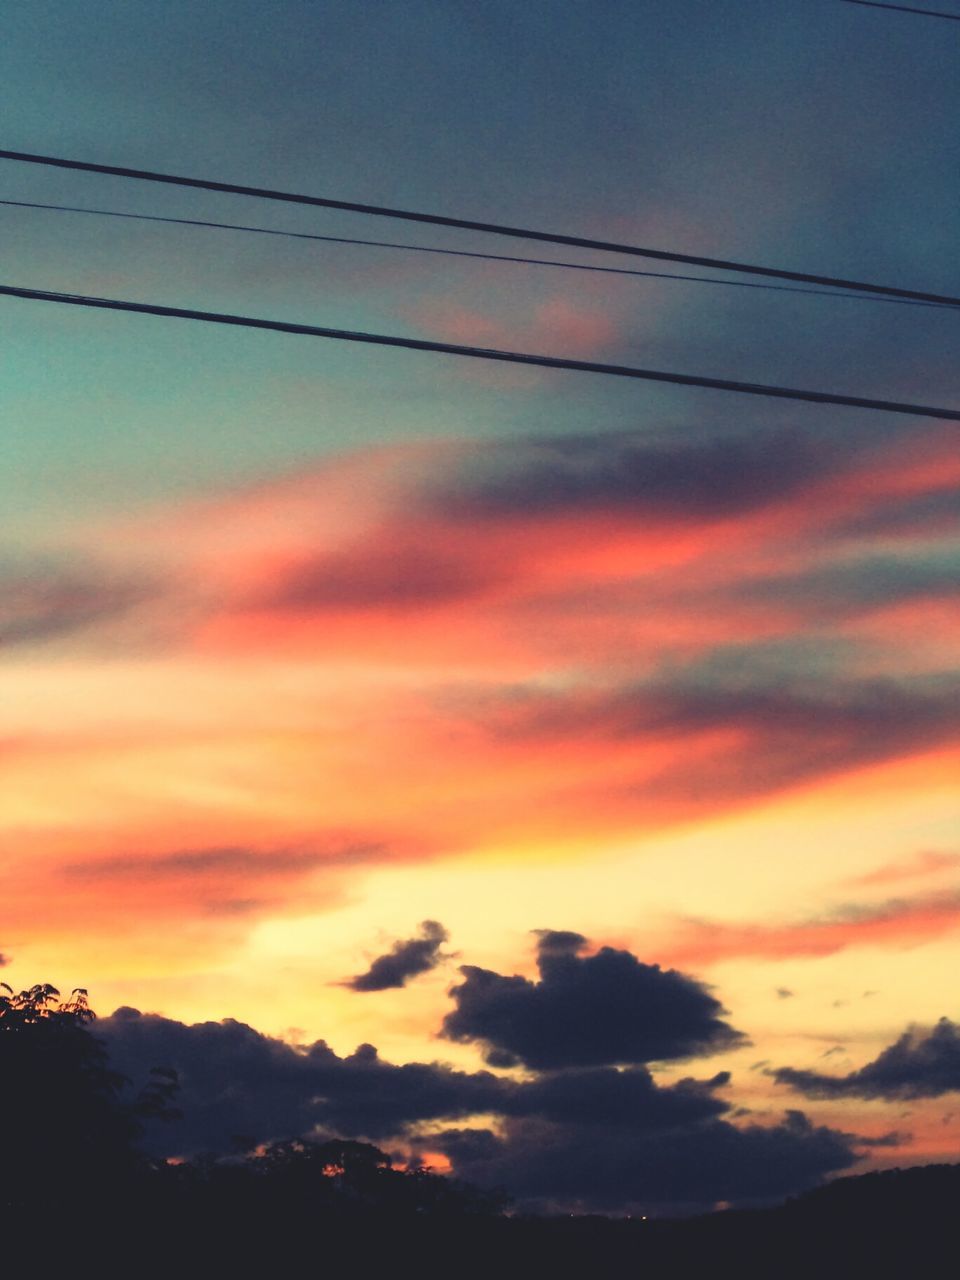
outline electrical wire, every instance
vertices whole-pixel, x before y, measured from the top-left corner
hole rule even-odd
[[[310,196],[270,189],[174,175],[152,171],[0,149],[0,158],[39,165],[135,179],[378,216],[589,249],[684,263],[691,265],[757,275],[874,294],[880,294],[960,307],[960,297],[939,294],[707,257],[646,248],[583,237],[564,235],[492,223],[410,211],[324,197]]]
[[[889,3],[882,3],[878,0],[841,0],[841,2],[851,3],[866,7],[898,11],[913,14],[951,20],[960,21],[960,14],[949,13],[941,11],[934,11],[926,9]]]
[[[960,411],[921,405],[701,376],[684,374],[535,354],[485,348],[391,335],[386,335],[182,308],[11,286],[0,284],[0,295],[84,307],[152,315],[370,344],[527,365],[579,371],[746,394],[936,418],[960,422]]]
[[[85,214],[149,222],[242,232],[320,242],[372,247],[517,264],[543,266],[622,276],[674,280],[732,287],[805,294],[821,297],[836,297],[859,301],[869,301],[950,310],[942,304],[895,297],[733,280],[578,263],[503,255],[411,244],[334,236],[196,219],[189,219],[86,207],[0,199],[0,206]]]

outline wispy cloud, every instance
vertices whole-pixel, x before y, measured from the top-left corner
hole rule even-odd
[[[910,449],[881,437],[698,430],[681,439],[650,429],[488,442],[430,442],[348,453],[315,468],[125,521],[109,540],[109,570],[85,569],[34,579],[11,594],[19,634],[83,636],[85,662],[68,697],[17,693],[21,730],[7,741],[10,821],[29,831],[36,864],[10,900],[44,919],[53,866],[84,864],[71,881],[104,911],[124,912],[134,901],[153,919],[197,912],[278,912],[328,867],[323,892],[352,872],[330,843],[366,850],[351,861],[411,862],[519,844],[584,846],[704,820],[890,761],[952,751],[960,739],[960,716],[944,640],[921,620],[954,598],[945,532],[898,533],[893,551],[882,517],[951,491],[956,461],[942,431],[913,433]],[[865,922],[846,918],[695,940],[705,956],[752,946],[756,954],[841,947],[847,937],[908,937],[911,927],[946,928],[936,902],[925,900]],[[141,637],[162,616],[162,641],[136,669],[127,625]]]
[[[655,950],[659,958],[667,963],[703,966],[748,958],[775,961],[828,956],[853,947],[880,947],[900,949],[922,946],[960,928],[960,892],[953,891],[929,896],[841,906],[823,915],[779,923],[721,923],[704,920],[680,921],[667,941]]]
[[[960,853],[932,850],[924,850],[897,861],[884,864],[869,872],[850,878],[847,882],[850,886],[869,887],[907,881],[929,878],[960,869]]]

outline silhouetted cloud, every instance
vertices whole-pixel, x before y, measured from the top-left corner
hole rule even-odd
[[[596,1068],[545,1075],[528,1081],[499,1077],[487,1071],[463,1072],[439,1063],[394,1065],[381,1059],[372,1045],[362,1045],[352,1054],[341,1058],[323,1041],[296,1047],[231,1019],[190,1025],[123,1007],[97,1023],[97,1034],[106,1042],[114,1066],[135,1080],[158,1064],[173,1066],[180,1076],[182,1120],[153,1133],[156,1150],[166,1155],[229,1149],[233,1136],[241,1133],[259,1142],[320,1130],[352,1137],[400,1137],[426,1120],[450,1120],[491,1113],[520,1118],[538,1117],[562,1124],[613,1126],[639,1133],[668,1130],[717,1117],[730,1108],[715,1092],[729,1082],[725,1072],[704,1081],[687,1079],[660,1088],[645,1068]]]
[[[430,1146],[447,1154],[457,1175],[483,1185],[506,1186],[524,1207],[586,1211],[641,1212],[651,1209],[685,1211],[709,1208],[721,1201],[745,1203],[772,1200],[815,1185],[827,1174],[850,1168],[859,1158],[854,1149],[859,1141],[837,1130],[813,1125],[800,1111],[789,1111],[779,1124],[736,1126],[728,1121],[714,1119],[674,1131],[667,1136],[611,1127],[560,1125],[537,1118],[507,1122],[500,1136],[488,1130],[455,1129],[430,1137]]]
[[[465,1073],[439,1063],[394,1065],[381,1060],[371,1044],[341,1058],[323,1041],[295,1047],[233,1020],[190,1025],[125,1007],[97,1023],[97,1034],[105,1041],[114,1067],[137,1080],[158,1064],[175,1067],[181,1082],[180,1119],[153,1128],[149,1145],[162,1156],[231,1151],[242,1136],[244,1146],[291,1136],[330,1134],[398,1143],[415,1151],[445,1151],[458,1174],[484,1185],[502,1185],[531,1206],[624,1210],[641,1204],[703,1208],[714,1202],[774,1198],[816,1184],[824,1175],[854,1164],[859,1139],[836,1130],[814,1127],[797,1111],[777,1126],[739,1128],[723,1117],[731,1106],[715,1094],[730,1081],[726,1073],[660,1088],[644,1067],[569,1069],[518,1081],[483,1071]],[[499,1132],[468,1126],[474,1117],[497,1115]]]
[[[505,1093],[500,1105],[501,1114],[522,1117],[536,1117],[566,1125],[609,1126],[642,1133],[675,1129],[719,1116],[730,1110],[730,1104],[716,1096],[716,1091],[730,1083],[729,1073],[722,1072],[707,1080],[684,1079],[671,1086],[658,1086],[647,1068],[638,1066],[620,1069],[612,1067],[575,1068],[545,1073]]]
[[[395,942],[389,952],[374,959],[366,972],[347,980],[344,985],[357,992],[371,992],[403,987],[409,979],[433,969],[445,959],[439,948],[448,940],[449,935],[444,927],[436,921],[426,920],[420,926],[420,937]]]
[[[234,1135],[245,1134],[258,1142],[305,1134],[317,1128],[346,1136],[379,1139],[402,1132],[407,1125],[438,1117],[463,1116],[494,1111],[512,1086],[488,1072],[467,1073],[439,1064],[412,1063],[399,1066],[382,1061],[372,1045],[361,1045],[353,1054],[340,1058],[323,1040],[298,1048],[232,1019],[188,1025],[172,1019],[124,1007],[95,1025],[116,1067],[135,1080],[155,1065],[170,1065],[178,1071],[183,1086],[179,1104],[185,1119],[153,1134],[159,1150],[169,1154],[187,1154],[204,1150],[228,1150]]]
[[[444,1018],[442,1034],[451,1040],[484,1044],[491,1065],[523,1064],[535,1069],[640,1063],[688,1057],[734,1047],[744,1042],[742,1035],[719,1018],[724,1009],[700,982],[675,971],[641,963],[633,954],[604,946],[594,955],[582,956],[588,940],[576,933],[540,930],[536,957],[541,980],[535,983],[521,976],[506,976],[474,966],[461,966],[464,981],[450,991],[458,1007]]]
[[[115,1068],[137,1080],[159,1064],[178,1071],[182,1117],[152,1130],[152,1152],[165,1156],[230,1151],[241,1137],[246,1146],[294,1136],[330,1135],[392,1143],[415,1156],[443,1151],[458,1174],[483,1186],[503,1186],[526,1207],[623,1211],[706,1208],[718,1201],[745,1203],[796,1193],[857,1162],[858,1137],[812,1123],[799,1111],[769,1126],[732,1123],[743,1115],[722,1094],[731,1079],[727,1072],[660,1085],[643,1063],[737,1046],[744,1038],[720,1018],[721,1006],[700,983],[682,974],[643,964],[631,953],[607,947],[586,955],[587,940],[576,932],[540,930],[537,936],[538,982],[465,966],[445,1034],[479,1041],[504,1063],[522,1061],[533,1073],[521,1076],[459,1070],[438,1062],[397,1065],[384,1061],[369,1043],[340,1058],[322,1039],[308,1045],[289,1044],[232,1019],[191,1025],[124,1007],[96,1024]],[[447,933],[429,920],[421,928],[431,964]],[[399,964],[398,982],[412,970],[402,941],[382,958]],[[894,1145],[897,1135],[886,1135],[877,1144]]]
[[[898,1147],[912,1140],[913,1134],[901,1131],[892,1131],[876,1136],[857,1135],[857,1145],[864,1148],[890,1149]]]
[[[903,1100],[933,1097],[960,1090],[960,1027],[944,1016],[932,1029],[911,1028],[864,1067],[840,1077],[786,1067],[770,1072],[776,1080],[811,1098],[824,1099],[844,1097],[879,1098],[890,1100]]]

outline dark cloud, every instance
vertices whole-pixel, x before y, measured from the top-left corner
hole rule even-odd
[[[791,998],[796,994],[791,990],[784,987],[778,987],[776,990],[776,994],[779,999],[787,999]]]
[[[730,1074],[723,1072],[706,1081],[684,1079],[671,1086],[658,1086],[646,1067],[594,1067],[545,1073],[506,1094],[501,1104],[502,1114],[520,1117],[536,1117],[566,1125],[608,1126],[643,1133],[675,1129],[719,1116],[729,1110],[729,1104],[716,1096],[716,1090],[729,1084]]]
[[[168,879],[234,875],[253,879],[294,872],[307,872],[319,866],[343,861],[354,862],[381,855],[384,851],[383,845],[345,842],[322,848],[259,851],[239,846],[231,846],[190,849],[154,854],[134,854],[64,865],[64,872],[74,878],[89,880],[148,877]]]
[[[4,967],[8,965],[10,961],[9,957],[2,953],[0,953],[0,967]]]
[[[323,556],[303,562],[283,577],[277,586],[257,602],[260,607],[307,613],[348,610],[373,610],[383,608],[412,609],[461,601],[481,594],[510,576],[504,564],[481,563],[418,545],[403,546],[399,537],[391,537],[388,530],[384,536],[340,555]]]
[[[715,1092],[729,1081],[723,1072],[707,1081],[688,1079],[660,1088],[643,1067],[620,1072],[611,1068],[578,1070],[522,1081],[499,1077],[487,1071],[463,1072],[439,1063],[394,1065],[381,1059],[372,1045],[364,1045],[342,1059],[322,1040],[308,1046],[294,1046],[233,1020],[190,1025],[125,1007],[97,1023],[97,1034],[106,1042],[113,1064],[132,1079],[140,1079],[155,1065],[173,1066],[181,1078],[183,1119],[153,1134],[158,1153],[175,1154],[229,1149],[234,1135],[244,1134],[259,1142],[320,1130],[350,1137],[396,1138],[425,1121],[452,1120],[493,1113],[520,1118],[540,1117],[559,1123],[613,1127],[638,1133],[671,1130],[722,1115],[729,1107]]]
[[[365,973],[357,975],[343,984],[353,990],[360,992],[371,992],[403,987],[409,979],[436,968],[445,958],[439,949],[450,937],[444,927],[436,921],[426,920],[420,926],[420,937],[395,942],[389,952],[376,958]]]
[[[932,1029],[911,1028],[865,1067],[840,1077],[786,1067],[770,1072],[776,1080],[811,1098],[824,1099],[843,1097],[878,1098],[889,1100],[905,1100],[941,1096],[949,1092],[960,1091],[960,1027],[944,1016]]]
[[[801,609],[807,616],[821,619],[845,616],[883,607],[926,598],[955,599],[960,593],[956,564],[944,557],[938,560],[887,556],[872,556],[853,561],[822,567],[797,575],[777,575],[743,584],[733,590],[732,599],[746,604],[761,603]]]
[[[339,891],[346,870],[384,858],[405,847],[402,837],[389,843],[347,830],[317,833],[308,846],[255,847],[230,845],[134,852],[60,864],[58,871],[75,895],[85,895],[94,906],[108,900],[122,903],[139,918],[161,913],[182,914],[185,909],[194,916],[226,919],[259,914],[282,905],[296,890],[326,899]]]
[[[857,1142],[858,1147],[885,1149],[900,1147],[905,1143],[911,1141],[913,1137],[912,1133],[900,1131],[891,1131],[884,1134],[872,1137],[870,1136],[858,1135]]]
[[[127,615],[150,595],[152,589],[144,583],[112,577],[96,568],[56,564],[43,563],[30,566],[0,565],[0,648],[45,642],[67,637],[103,622],[115,621]]]
[[[604,946],[594,955],[582,956],[587,940],[577,933],[540,931],[537,952],[540,981],[534,982],[520,976],[506,976],[470,965],[460,968],[465,980],[450,991],[458,1007],[444,1018],[442,1034],[450,1040],[481,1042],[494,1066],[521,1062],[534,1069],[641,1063],[689,1057],[738,1046],[744,1038],[719,1017],[725,1011],[702,984],[676,971],[641,963],[633,954]]]
[[[834,522],[831,533],[860,538],[902,539],[906,541],[956,533],[957,525],[958,493],[956,485],[933,492],[926,492],[899,498],[888,498],[866,511],[844,517]]]
[[[64,864],[61,872],[72,881],[97,888],[103,884],[125,885],[125,893],[144,893],[150,897],[160,891],[193,893],[195,904],[212,915],[242,915],[260,910],[272,902],[279,887],[302,881],[318,870],[352,866],[385,856],[388,847],[379,841],[333,835],[306,848],[253,849],[241,846],[216,846],[144,854],[138,853]]]
[[[458,1174],[482,1185],[502,1185],[528,1207],[633,1211],[640,1206],[688,1209],[706,1207],[720,1200],[749,1202],[799,1191],[856,1162],[857,1138],[835,1130],[814,1127],[797,1111],[778,1125],[737,1127],[728,1119],[732,1106],[718,1094],[730,1081],[727,1073],[659,1086],[645,1067],[574,1067],[517,1079],[484,1071],[464,1072],[439,1063],[388,1064],[368,1044],[341,1058],[323,1041],[299,1047],[262,1034],[235,1020],[190,1025],[125,1007],[96,1025],[114,1066],[133,1080],[144,1078],[153,1066],[173,1066],[181,1080],[181,1118],[154,1128],[150,1141],[153,1154],[166,1156],[230,1151],[241,1137],[245,1145],[310,1134],[367,1139],[420,1153],[446,1152]],[[544,935],[544,952],[578,959],[578,935]],[[472,1126],[488,1116],[497,1116],[494,1128]]]
[[[139,1079],[155,1065],[172,1065],[181,1076],[183,1120],[155,1132],[154,1141],[166,1155],[229,1149],[234,1135],[246,1134],[258,1142],[305,1134],[317,1128],[346,1136],[379,1139],[402,1132],[406,1126],[429,1119],[472,1115],[496,1110],[510,1084],[487,1072],[465,1073],[442,1065],[414,1063],[398,1066],[382,1061],[373,1047],[366,1044],[342,1059],[321,1040],[307,1047],[295,1047],[231,1019],[190,1025],[132,1009],[121,1009],[97,1023],[96,1032],[106,1043],[114,1065],[133,1079]]]
[[[507,1187],[524,1207],[602,1212],[689,1211],[709,1208],[721,1201],[744,1203],[774,1200],[818,1184],[825,1175],[852,1167],[859,1158],[854,1149],[860,1143],[850,1135],[829,1128],[813,1126],[801,1112],[791,1111],[780,1124],[736,1126],[725,1120],[713,1119],[664,1135],[622,1129],[556,1124],[537,1118],[507,1122],[500,1136],[489,1131],[456,1129],[429,1138],[430,1146],[447,1154],[457,1175],[482,1185]]]
[[[433,501],[446,514],[471,518],[560,515],[615,511],[637,516],[645,515],[694,520],[721,517],[762,508],[797,492],[837,468],[847,452],[835,441],[815,440],[793,433],[767,431],[738,436],[725,435],[691,440],[651,441],[649,433],[631,432],[581,435],[504,444],[470,453],[470,471],[455,478]]]
[[[824,674],[815,679],[756,676],[747,646],[718,667],[711,660],[678,676],[606,689],[548,693],[535,689],[512,689],[497,701],[486,694],[477,714],[494,739],[548,743],[588,738],[616,743],[633,739],[731,731],[743,744],[698,757],[696,783],[692,788],[687,768],[656,777],[656,796],[663,801],[695,798],[702,804],[741,800],[853,767],[877,762],[960,738],[960,693],[954,679],[936,676],[904,680],[853,680]]]
[[[960,695],[937,678],[898,682],[893,680],[754,683],[747,674],[748,654],[742,654],[740,680],[706,669],[701,674],[693,668],[686,679],[628,686],[591,697],[542,697],[529,703],[527,717],[513,722],[517,732],[543,737],[587,733],[623,739],[646,731],[676,733],[737,727],[772,740],[788,741],[791,745],[810,742],[809,752],[865,754],[872,742],[878,752],[957,731],[960,726]]]

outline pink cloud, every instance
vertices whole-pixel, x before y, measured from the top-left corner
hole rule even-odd
[[[430,337],[454,343],[545,354],[569,355],[585,358],[601,351],[615,339],[620,315],[611,315],[610,309],[573,303],[564,295],[554,295],[513,317],[498,318],[476,308],[470,308],[443,298],[426,298],[403,309],[404,318]]]
[[[703,920],[679,921],[672,936],[653,951],[662,964],[693,968],[750,958],[772,961],[824,957],[852,947],[873,946],[906,949],[926,944],[960,928],[960,894],[952,893],[842,908],[831,915],[797,922],[770,923],[720,923]]]
[[[936,876],[949,871],[960,870],[960,854],[952,852],[924,850],[898,861],[885,864],[870,872],[851,878],[845,882],[849,885],[867,887]]]

